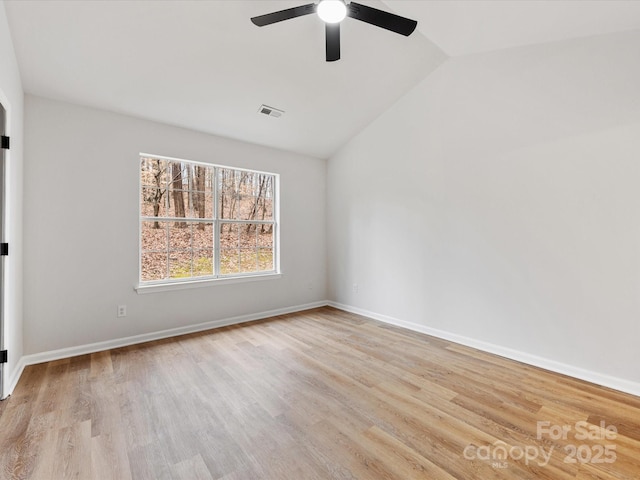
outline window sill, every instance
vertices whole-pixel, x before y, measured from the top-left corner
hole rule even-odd
[[[280,273],[267,273],[269,274],[250,275],[225,278],[220,278],[201,280],[184,281],[171,283],[147,284],[140,284],[134,287],[135,291],[139,294],[147,294],[196,288],[209,287],[219,285],[223,285],[261,281],[279,279],[283,275]]]

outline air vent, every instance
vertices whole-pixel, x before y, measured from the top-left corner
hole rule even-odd
[[[276,109],[276,108],[265,105],[261,105],[258,111],[259,113],[277,118],[282,116],[285,112],[282,110]]]

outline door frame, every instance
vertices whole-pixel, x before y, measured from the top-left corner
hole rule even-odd
[[[6,194],[7,186],[6,182],[8,150],[0,148],[0,242],[6,242],[6,202],[7,198]],[[6,350],[5,341],[5,314],[7,310],[6,305],[6,256],[0,256],[0,350]],[[7,110],[1,102],[0,105],[0,135],[4,136],[8,136],[6,131],[8,122],[7,115]],[[0,400],[5,398],[6,377],[7,373],[5,368],[6,364],[0,363]]]

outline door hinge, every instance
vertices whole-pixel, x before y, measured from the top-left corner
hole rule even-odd
[[[0,352],[0,364],[3,364],[8,362],[8,354],[7,350],[3,350],[1,351]]]
[[[8,256],[9,246],[9,244],[7,243],[0,243],[0,256]]]
[[[10,137],[6,136],[1,136],[1,148],[4,149],[10,149]]]

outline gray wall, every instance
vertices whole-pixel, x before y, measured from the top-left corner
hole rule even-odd
[[[323,301],[326,297],[325,191],[326,161],[93,109],[27,96],[26,101],[26,138],[25,235],[25,354],[31,354],[110,340]],[[138,232],[139,152],[267,171],[281,174],[281,258],[282,278],[278,279],[140,295],[133,290],[138,280]],[[116,318],[118,304],[127,304],[127,317]]]
[[[638,339],[640,335],[640,194],[640,32],[630,32],[450,59],[328,161],[328,203],[329,297],[338,304],[399,323],[433,331],[522,358],[621,387],[629,380],[640,394]]]

